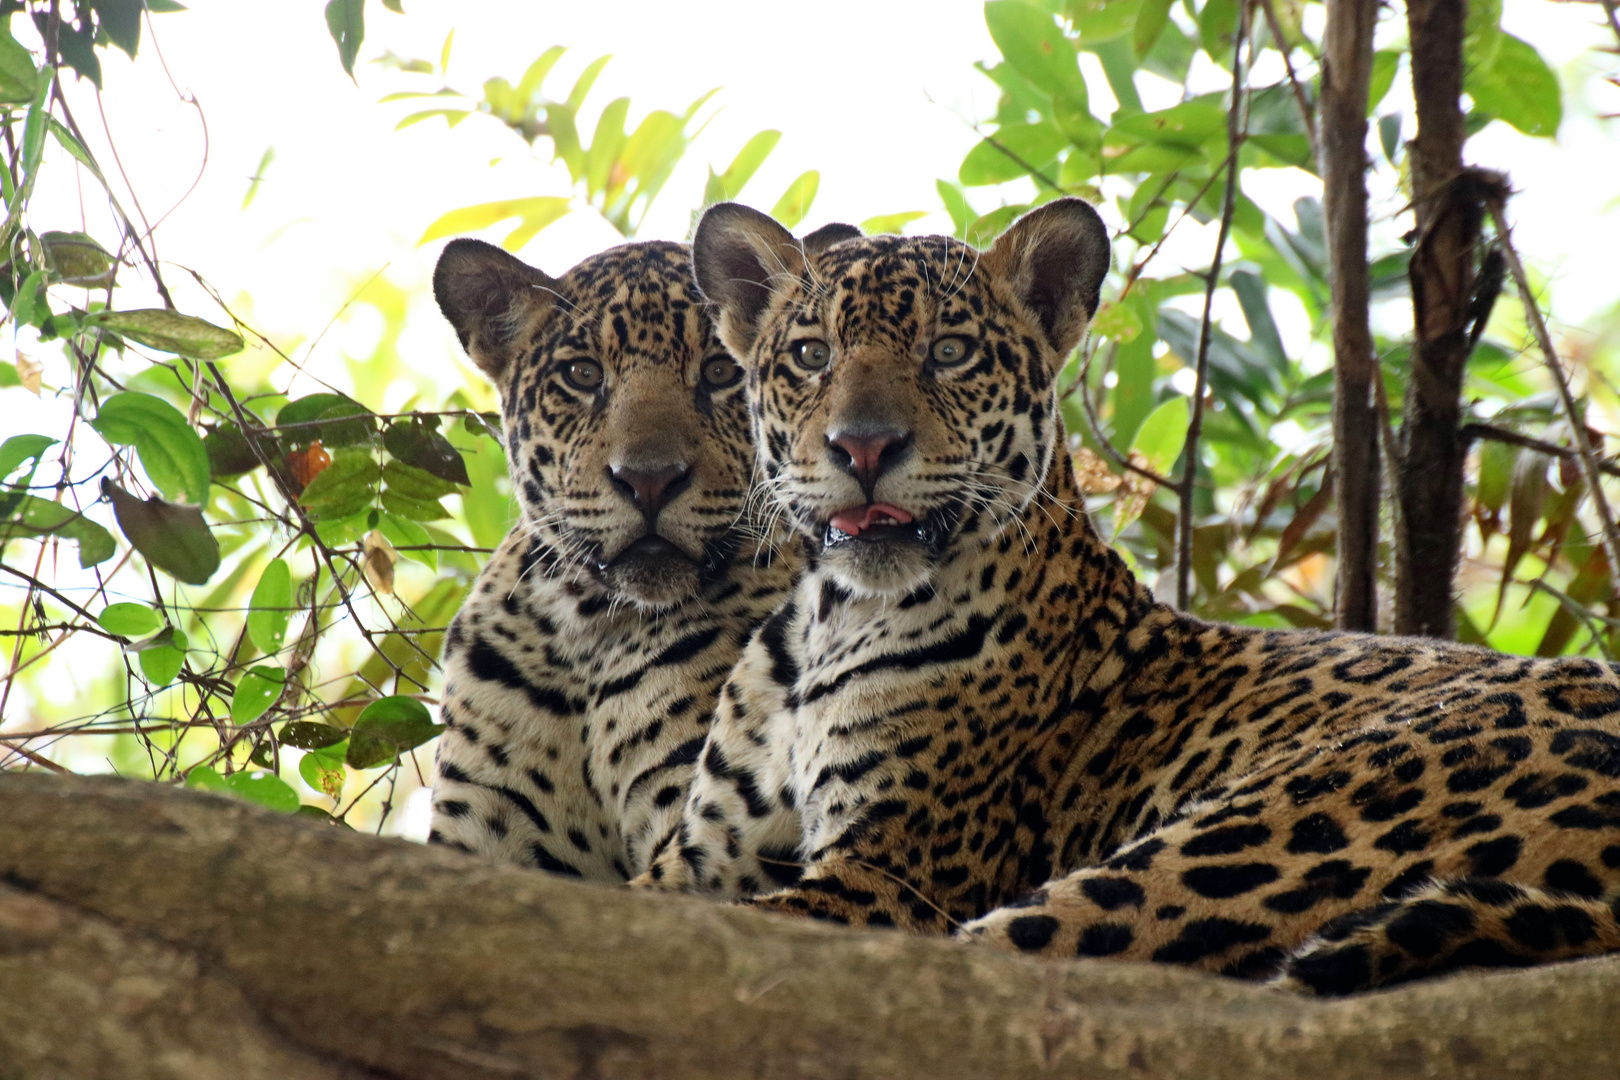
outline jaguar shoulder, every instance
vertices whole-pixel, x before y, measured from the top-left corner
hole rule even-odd
[[[1620,678],[1614,666],[1585,659],[1532,660],[1442,643],[1330,633],[1269,631],[1202,622],[1158,604],[1090,525],[1075,485],[1055,395],[1056,374],[1094,315],[1110,256],[1105,228],[1089,205],[1065,198],[1030,212],[983,254],[949,238],[869,237],[806,253],[766,217],[729,204],[709,211],[694,240],[698,283],[719,309],[719,335],[748,371],[760,474],[806,554],[796,593],[750,643],[726,687],[679,825],[662,841],[640,885],[693,889],[779,911],[936,934],[955,928],[970,942],[1034,954],[1158,960],[1338,994],[1460,967],[1530,964],[1620,949]]]

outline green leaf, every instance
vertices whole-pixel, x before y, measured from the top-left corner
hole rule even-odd
[[[187,423],[183,414],[168,403],[152,395],[135,392],[124,392],[105,399],[91,425],[109,442],[120,445],[135,445],[147,475],[165,496],[174,501],[187,501],[199,504],[206,502],[211,474],[209,458],[202,440]]]
[[[126,53],[131,59],[135,58],[140,38],[142,13],[144,8],[143,0],[90,0],[90,5],[96,12],[100,29],[112,43]]]
[[[1080,70],[1074,44],[1065,37],[1049,12],[1023,0],[991,0],[985,7],[985,21],[993,40],[1007,61],[1042,92],[1056,99],[1064,99],[1082,108],[1087,107],[1088,99],[1086,85]]]
[[[770,215],[789,229],[796,228],[807,215],[818,191],[820,175],[815,169],[803,173],[792,182],[770,211]]]
[[[911,211],[909,212],[899,212],[871,217],[861,222],[859,227],[866,235],[901,234],[906,224],[927,216],[926,211]]]
[[[1506,504],[1517,464],[1520,448],[1511,444],[1494,440],[1483,440],[1480,444],[1480,461],[1476,493],[1476,500],[1483,506],[1493,511],[1498,511]]]
[[[1142,331],[1143,325],[1132,305],[1118,302],[1105,302],[1099,308],[1090,325],[1090,333],[1094,336],[1105,337],[1124,344],[1134,340]]]
[[[0,480],[3,480],[25,462],[34,461],[34,467],[29,469],[26,475],[18,480],[18,485],[25,486],[30,483],[45,450],[57,443],[57,439],[35,434],[24,434],[10,437],[0,444]]]
[[[229,790],[225,777],[212,768],[204,766],[194,766],[186,775],[186,787],[193,789],[228,794]]]
[[[50,132],[56,140],[98,180],[105,186],[106,182],[92,155],[67,128],[53,118],[50,122]]]
[[[32,54],[5,31],[0,28],[0,102],[19,104],[30,101],[36,90],[38,73]]]
[[[292,597],[291,576],[289,567],[285,559],[275,558],[267,565],[254,589],[246,622],[247,633],[255,646],[267,656],[274,655],[281,649],[288,626]]]
[[[254,200],[259,190],[268,168],[275,159],[275,151],[273,146],[267,146],[252,176],[241,205],[242,210],[246,210]]]
[[[1194,149],[1198,149],[1217,137],[1223,142],[1227,117],[1224,109],[1211,101],[1193,100],[1155,112],[1136,113],[1116,118],[1107,135],[1106,142],[1108,146],[1127,146],[1137,141]]]
[[[230,719],[239,726],[249,724],[263,716],[282,694],[286,686],[286,673],[282,668],[265,665],[256,665],[242,676],[232,696],[230,707]]]
[[[351,767],[362,769],[391,762],[400,754],[437,737],[446,728],[433,723],[427,707],[413,698],[393,695],[368,704],[356,720],[350,739],[346,760]]]
[[[305,750],[317,750],[333,746],[347,738],[347,732],[342,729],[323,723],[309,721],[294,721],[286,724],[279,730],[278,737],[283,744]]]
[[[381,0],[385,8],[396,13],[404,14],[404,10],[402,4],[402,0]]]
[[[210,471],[212,478],[230,478],[242,475],[259,467],[261,463],[246,439],[235,425],[227,424],[216,428],[203,437],[203,444],[209,460]]]
[[[63,283],[86,288],[102,287],[111,281],[117,264],[115,258],[101,247],[93,238],[82,232],[49,231],[40,235],[40,242],[47,268]]]
[[[470,483],[463,457],[449,441],[428,425],[420,422],[395,422],[384,431],[384,446],[393,457],[404,464],[424,471],[441,480],[464,486]]]
[[[241,351],[246,346],[242,337],[233,331],[217,326],[199,318],[164,309],[140,309],[127,311],[105,311],[86,316],[86,327],[100,327],[114,332],[127,339],[156,350],[173,353],[204,361],[217,360]]]
[[[1151,412],[1136,433],[1131,449],[1142,454],[1151,468],[1162,474],[1167,473],[1181,453],[1190,421],[1190,408],[1186,398],[1178,395],[1164,402]]]
[[[340,796],[347,777],[345,763],[348,742],[345,738],[336,743],[305,753],[299,761],[299,775],[313,789],[335,800]]]
[[[1135,20],[1132,44],[1136,59],[1145,58],[1152,50],[1162,34],[1168,21],[1169,12],[1174,0],[1142,0]]]
[[[18,537],[63,538],[74,540],[78,544],[80,566],[86,568],[112,558],[116,551],[114,539],[104,527],[64,505],[36,497],[26,495],[11,506],[9,519],[0,521],[0,545]]]
[[[287,783],[271,772],[259,770],[234,773],[224,778],[226,789],[229,793],[248,801],[256,803],[278,812],[295,813],[299,808],[299,799],[297,794]]]
[[[777,146],[782,133],[775,130],[762,130],[749,139],[723,172],[717,175],[711,173],[710,185],[705,194],[705,204],[737,198],[745,186]]]
[[[48,131],[49,110],[48,105],[49,92],[56,76],[56,69],[46,66],[39,69],[35,91],[26,115],[23,131],[23,178],[20,188],[25,192],[29,190],[42,158],[45,137]],[[97,63],[97,83],[99,87],[99,63]],[[63,45],[68,40],[64,36]]]
[[[1367,107],[1367,116],[1373,116],[1377,106],[1389,91],[1395,78],[1400,57],[1400,50],[1379,50],[1374,54],[1370,77]]]
[[[1237,0],[1207,0],[1199,14],[1199,31],[1200,43],[1207,54],[1224,69],[1229,69],[1233,58],[1234,42],[1238,21],[1238,11]]]
[[[445,213],[431,223],[418,241],[419,245],[447,236],[479,231],[501,222],[518,219],[521,225],[507,238],[506,247],[513,249],[512,238],[524,235],[531,238],[542,229],[566,215],[573,205],[568,197],[542,196],[502,200],[465,207]]]
[[[162,617],[150,607],[139,603],[122,602],[108,605],[95,619],[107,632],[133,639],[143,637],[154,633],[163,626]]]
[[[1494,58],[1488,68],[1471,67],[1465,72],[1464,89],[1478,108],[1528,135],[1555,137],[1562,117],[1561,88],[1557,77],[1533,46],[1510,34],[1502,33]]]
[[[413,498],[390,489],[382,492],[381,502],[384,509],[395,515],[415,521],[432,521],[444,519],[451,515],[438,501]]]
[[[1139,0],[1068,0],[1067,12],[1074,25],[1084,46],[1113,39],[1132,31],[1137,20],[1140,6]]]
[[[936,181],[936,190],[953,222],[953,234],[959,238],[964,237],[968,226],[980,216],[967,202],[965,194],[960,186],[948,180],[940,179]]]
[[[410,550],[410,548],[430,545],[434,542],[425,529],[415,521],[390,513],[382,514],[378,528],[401,555],[425,565],[434,570],[438,569],[438,552],[433,550]]]
[[[185,654],[189,644],[187,636],[177,628],[169,627],[171,633],[166,635],[169,639],[168,644],[141,650],[137,654],[140,668],[148,684],[155,689],[173,684],[184,664]]]
[[[1014,220],[1029,207],[1025,205],[1007,205],[981,216],[969,225],[964,238],[969,245],[983,251],[1012,224]]]
[[[101,484],[102,493],[112,504],[119,527],[137,550],[155,567],[186,583],[204,585],[220,565],[220,550],[198,507],[177,505],[153,497],[142,501],[104,477]],[[81,542],[81,564],[86,560],[85,544]]]
[[[979,186],[1000,183],[1028,176],[1031,172],[1045,169],[1070,142],[1069,138],[1054,122],[1003,125],[992,135],[984,139],[969,151],[960,167],[958,180],[965,186]]]
[[[325,9],[325,18],[331,36],[338,49],[340,60],[345,73],[353,77],[353,67],[364,36],[363,8],[365,0],[330,0]]]
[[[390,460],[381,472],[387,489],[408,498],[425,501],[434,500],[456,493],[459,489],[457,484],[444,480],[433,474],[397,460]]]
[[[276,426],[292,445],[304,446],[318,438],[328,450],[371,442],[375,434],[372,413],[361,404],[341,394],[323,392],[309,395],[295,400],[282,407],[276,418]]]
[[[35,325],[35,312],[37,308],[43,308],[45,316],[49,316],[48,303],[41,303],[45,298],[43,292],[47,282],[45,272],[36,270],[27,275],[15,294],[10,315],[18,327]]]
[[[299,502],[315,517],[334,520],[352,516],[375,502],[377,485],[384,472],[368,451],[349,449],[333,453],[331,464],[317,475],[299,496]]]

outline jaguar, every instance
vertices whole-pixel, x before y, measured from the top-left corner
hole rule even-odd
[[[667,242],[631,242],[592,256],[555,280],[493,245],[465,238],[446,245],[433,275],[436,300],[472,360],[500,390],[508,464],[520,518],[486,564],[446,634],[441,715],[447,729],[438,743],[430,840],[506,861],[598,881],[622,882],[644,868],[648,849],[678,813],[722,683],[753,627],[781,601],[792,579],[793,554],[780,555],[745,511],[752,457],[741,370],[720,344],[692,278],[687,247]]]
[[[1318,994],[1344,994],[1463,968],[1528,965],[1620,950],[1620,671],[1596,659],[1528,659],[1440,641],[1210,623],[1158,602],[1092,525],[1078,490],[1058,403],[1056,378],[1095,315],[1112,254],[1104,223],[1085,201],[1062,197],[1030,210],[983,252],[952,238],[873,236],[806,250],[766,216],[732,203],[710,209],[693,238],[697,283],[716,310],[720,339],[745,368],[760,483],[799,544],[805,566],[791,596],[761,625],[725,686],[679,821],[659,842],[638,886],[692,891],[789,914],[958,937],[973,945],[1044,957],[1103,957],[1184,965]]]

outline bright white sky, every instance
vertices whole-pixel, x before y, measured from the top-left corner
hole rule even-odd
[[[402,349],[411,364],[437,370],[455,354],[453,339],[432,308],[426,285],[438,244],[415,246],[425,226],[446,209],[498,198],[568,192],[565,173],[535,160],[517,138],[491,119],[474,117],[451,133],[437,120],[394,133],[409,104],[377,105],[387,90],[426,87],[367,62],[385,50],[437,60],[446,33],[456,30],[449,82],[470,91],[492,74],[515,80],[534,57],[555,43],[574,47],[546,87],[560,97],[580,67],[602,52],[616,54],[589,101],[596,106],[628,94],[636,111],[681,107],[710,87],[722,86],[717,117],[655,207],[643,236],[683,239],[709,163],[722,168],[749,135],[767,126],[784,131],[783,141],[743,197],[766,207],[805,168],[822,171],[821,192],[807,225],[904,210],[936,210],[935,177],[952,177],[975,136],[968,122],[991,113],[997,92],[971,65],[995,56],[977,0],[823,0],[812,6],[730,0],[523,5],[495,0],[407,0],[404,17],[371,2],[356,86],[341,73],[316,0],[258,4],[195,0],[190,12],[153,19],[167,72],[146,37],[137,64],[106,54],[105,116],[141,205],[154,218],[179,203],[157,234],[162,259],[203,271],[227,299],[251,296],[253,323],[277,337],[313,337],[360,283],[386,264],[388,278],[419,296]],[[1515,202],[1520,247],[1557,282],[1556,314],[1576,324],[1614,303],[1612,253],[1620,244],[1614,122],[1590,119],[1594,108],[1620,111],[1620,100],[1589,103],[1571,99],[1560,141],[1531,140],[1498,124],[1470,144],[1475,161],[1508,169],[1523,194]],[[1557,68],[1580,56],[1586,70],[1605,62],[1585,50],[1605,41],[1596,5],[1509,0],[1506,26],[1535,43]],[[546,229],[522,254],[554,274],[618,237],[587,212]],[[79,228],[109,233],[92,191],[42,190],[33,209],[35,228]],[[1258,178],[1250,193],[1280,212],[1313,182],[1297,173]],[[68,90],[79,124],[95,141],[104,128],[88,82]],[[185,310],[225,322],[178,269],[165,272]],[[328,340],[332,372],[341,353],[367,354],[362,320]],[[252,207],[240,209],[248,178],[271,145],[277,154]],[[175,89],[194,95],[207,122],[207,167],[194,191],[186,195],[204,161],[203,127]],[[1208,258],[1196,229],[1186,236],[1188,265]],[[979,193],[982,209],[995,205],[993,193]],[[19,406],[0,402],[0,420]],[[943,224],[940,214],[912,231]],[[150,302],[130,294],[124,306]]]

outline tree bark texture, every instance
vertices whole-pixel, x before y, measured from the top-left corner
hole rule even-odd
[[[675,896],[641,894],[481,861],[449,851],[381,840],[193,791],[109,779],[0,774],[0,1076],[78,1080],[386,1077],[396,1080],[507,1078],[884,1078],[1309,1078],[1591,1078],[1612,1076],[1620,1027],[1620,958],[1508,974],[1472,975],[1327,1003],[1169,967],[1089,961],[1046,963],[893,932],[858,932]]]
[[[1378,436],[1380,422],[1375,402],[1373,380],[1379,377],[1369,321],[1369,270],[1367,254],[1366,117],[1378,0],[1327,0],[1320,97],[1320,150],[1329,255],[1335,371],[1333,422],[1335,472],[1337,477],[1338,557],[1337,624],[1342,629],[1372,632],[1377,629],[1377,548],[1380,498]]]
[[[1464,177],[1462,150],[1466,135],[1461,103],[1466,5],[1462,0],[1409,0],[1407,5],[1417,132],[1409,147],[1417,235],[1409,270],[1415,322],[1402,434],[1396,545],[1396,633],[1454,638],[1453,586],[1459,555],[1466,443],[1459,436],[1464,365],[1470,349],[1469,315],[1473,300],[1475,255],[1484,209]]]

